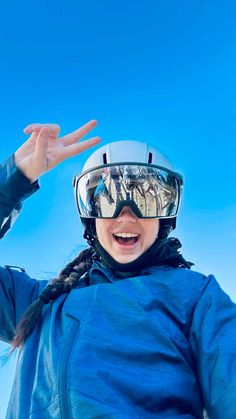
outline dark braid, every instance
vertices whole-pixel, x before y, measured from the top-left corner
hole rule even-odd
[[[54,301],[57,298],[64,293],[68,293],[77,286],[82,276],[88,272],[92,264],[93,258],[95,251],[91,247],[84,250],[71,262],[66,265],[57,278],[53,279],[52,282],[45,287],[39,296],[37,300],[32,303],[27,309],[17,327],[15,337],[12,343],[13,347],[11,353],[15,349],[21,347],[27,337],[32,331],[39,319],[44,305]],[[84,277],[87,286],[89,284],[89,280],[86,274]]]

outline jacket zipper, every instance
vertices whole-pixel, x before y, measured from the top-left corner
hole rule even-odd
[[[75,339],[76,334],[77,334],[80,327],[78,320],[73,320],[73,322],[69,332],[66,344],[62,353],[58,368],[58,383],[59,403],[61,415],[61,419],[69,419],[72,417],[70,413],[68,396],[67,393],[67,373],[68,361]]]

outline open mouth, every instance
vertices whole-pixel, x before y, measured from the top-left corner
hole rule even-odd
[[[138,234],[126,233],[117,233],[112,235],[114,239],[118,244],[127,246],[131,246],[135,244],[138,240],[139,238]]]

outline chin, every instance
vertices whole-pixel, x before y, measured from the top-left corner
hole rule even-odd
[[[137,255],[133,256],[127,256],[113,257],[116,262],[123,264],[126,264],[134,261],[141,255]]]

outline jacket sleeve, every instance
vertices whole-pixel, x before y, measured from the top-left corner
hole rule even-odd
[[[10,343],[14,337],[16,327],[22,315],[26,309],[38,296],[40,288],[46,285],[46,281],[38,281],[29,277],[26,273],[20,272],[6,268],[0,268],[0,340]],[[15,165],[14,156],[11,156],[0,165],[0,237],[1,239],[10,228],[15,219],[18,215],[22,206],[23,200],[39,189],[38,181],[31,183]]]
[[[236,418],[236,306],[225,292],[221,288],[213,276],[208,276],[207,284],[195,308],[190,335],[190,343],[192,347],[197,370],[205,404],[208,414],[211,419],[231,419]]]
[[[4,161],[0,166],[0,237],[1,239],[10,228],[18,215],[21,209],[23,200],[39,189],[38,181],[31,183],[29,179],[16,167],[14,160],[14,155]]]
[[[4,268],[0,267],[0,340],[10,344],[15,335],[16,328],[23,314],[27,308],[33,301],[37,299],[40,292],[47,284],[46,280],[41,281],[31,278],[24,272],[20,272],[16,269]]]

